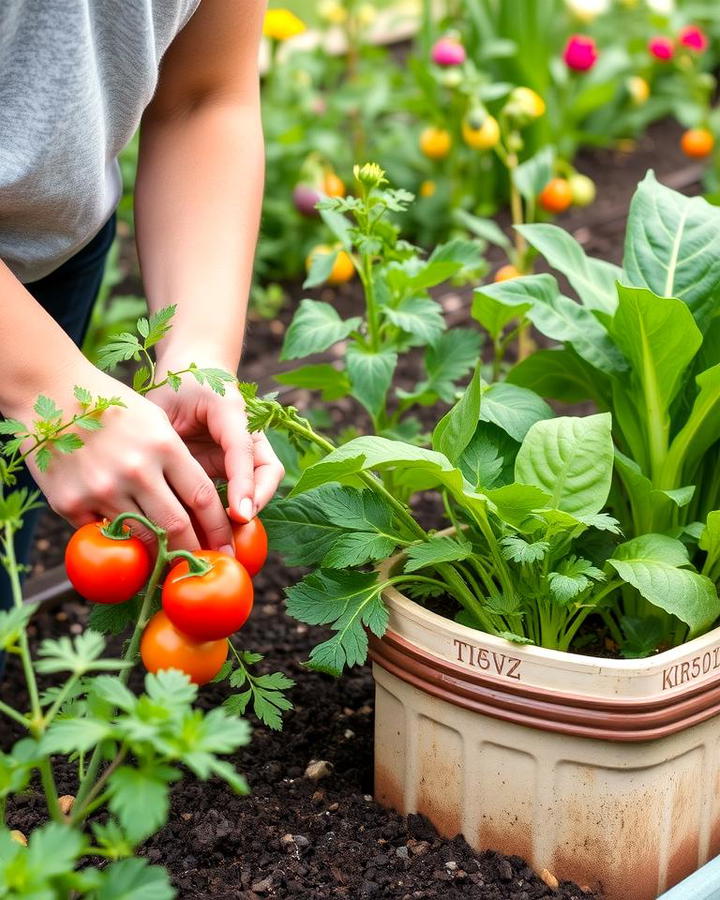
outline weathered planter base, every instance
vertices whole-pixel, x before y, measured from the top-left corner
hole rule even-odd
[[[519,854],[536,868],[596,890],[608,900],[652,900],[720,853],[720,731],[718,715],[718,673],[713,661],[720,652],[720,630],[648,660],[602,660],[521,647],[470,630],[434,615],[394,592],[388,597],[392,617],[386,638],[371,641],[376,686],[375,797],[404,814],[418,812],[428,817],[445,837],[462,833],[472,848]],[[457,654],[458,637],[476,648],[477,655]]]

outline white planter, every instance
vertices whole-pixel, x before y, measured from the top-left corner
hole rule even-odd
[[[444,836],[461,833],[474,848],[516,853],[539,869],[600,891],[607,900],[652,900],[720,852],[720,628],[677,648],[643,660],[604,659],[517,645],[458,624],[430,612],[393,589],[386,591],[391,620],[385,637],[370,641],[376,687],[375,788],[377,800],[404,813],[418,812],[427,816]]]

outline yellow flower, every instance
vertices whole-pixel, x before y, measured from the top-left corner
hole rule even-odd
[[[421,183],[419,190],[420,197],[427,198],[432,197],[436,191],[436,183],[431,180],[426,180]]]
[[[546,110],[546,104],[542,97],[533,90],[523,86],[514,88],[510,96],[510,102],[516,104],[519,110],[529,117],[534,118],[542,117]]]
[[[306,30],[305,24],[291,10],[281,8],[268,10],[264,19],[263,32],[265,36],[278,41],[284,41],[302,33]]]
[[[357,13],[358,22],[362,26],[367,27],[373,24],[373,23],[377,17],[377,9],[370,3],[364,3],[358,8]]]
[[[647,102],[650,95],[650,87],[647,81],[641,76],[634,75],[627,78],[627,88],[632,100],[635,105],[640,106]]]
[[[318,13],[323,20],[334,25],[341,25],[348,19],[348,13],[342,3],[337,0],[322,0],[318,7]]]

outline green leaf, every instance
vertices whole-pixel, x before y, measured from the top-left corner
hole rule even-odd
[[[52,439],[52,447],[63,453],[68,454],[81,448],[84,444],[81,438],[76,434],[70,432],[66,432]]]
[[[384,559],[391,555],[397,546],[397,541],[391,537],[363,532],[354,534],[345,534],[335,541],[322,563],[323,567],[334,569],[350,568],[363,565],[369,562]]]
[[[0,649],[5,650],[12,646],[16,643],[19,636],[26,628],[31,618],[38,609],[37,603],[29,603],[19,607],[14,607],[5,611],[0,611]]]
[[[35,461],[38,468],[41,472],[46,472],[49,467],[52,457],[51,453],[46,445],[40,447],[35,454]]]
[[[151,865],[143,858],[136,857],[115,862],[103,871],[104,879],[102,885],[95,895],[96,900],[173,900],[176,896],[176,891],[171,885],[167,871],[160,866]]]
[[[140,358],[141,345],[136,336],[128,332],[123,332],[114,337],[98,351],[97,362],[98,367],[106,371],[112,370],[121,362]]]
[[[500,543],[503,557],[519,564],[530,564],[541,561],[545,558],[550,548],[550,544],[545,541],[528,542],[521,537],[516,535],[511,535],[501,539]]]
[[[396,307],[387,306],[382,310],[387,319],[403,331],[413,336],[421,344],[432,344],[445,329],[445,324],[442,309],[437,302],[428,297],[418,296],[405,297]]]
[[[361,317],[342,320],[334,308],[328,304],[308,299],[303,299],[286,333],[280,359],[285,360],[297,358],[324,351],[334,344],[344,339],[361,325]]]
[[[538,486],[552,497],[549,506],[577,516],[593,515],[600,512],[607,500],[611,484],[614,452],[611,434],[611,415],[607,413],[580,418],[574,417],[559,417],[538,422],[531,427],[519,450],[515,465],[516,481]]]
[[[111,734],[112,729],[108,722],[97,719],[86,718],[60,719],[54,720],[40,740],[40,749],[45,754],[84,752],[90,750]]]
[[[478,365],[469,384],[460,399],[450,411],[440,420],[434,430],[432,437],[432,449],[444,454],[450,461],[456,464],[463,454],[474,435],[480,415],[482,392],[482,366]]]
[[[169,806],[169,784],[182,776],[167,766],[154,764],[143,768],[136,768],[125,765],[115,770],[108,781],[109,799],[109,809],[116,816],[131,842],[138,844],[154,833],[167,821]]]
[[[590,309],[599,310],[612,314],[617,306],[616,282],[622,281],[622,269],[614,264],[587,256],[581,246],[566,230],[551,224],[530,224],[515,227],[529,243],[541,253],[552,267],[558,270],[566,277],[577,293],[583,305]]]
[[[354,395],[373,417],[377,417],[385,407],[387,392],[392,382],[393,375],[397,362],[397,354],[390,350],[375,352],[369,351],[356,344],[351,344],[348,348],[346,356],[347,371]]]
[[[512,178],[517,189],[526,200],[534,202],[538,195],[552,178],[555,155],[555,148],[549,145],[544,147],[536,154],[519,165],[512,173]]]
[[[484,286],[475,290],[472,303],[472,315],[489,334],[493,340],[498,340],[508,325],[515,320],[521,320],[532,306],[532,302],[519,300],[515,303],[515,295],[511,293],[486,291]]]
[[[650,170],[638,187],[631,204],[626,234],[624,268],[629,282],[636,287],[645,287],[660,296],[676,298],[686,303],[702,332],[716,310],[720,277],[720,209],[699,197],[687,197],[658,183]]]
[[[344,482],[363,472],[374,470],[380,471],[400,467],[403,471],[416,470],[426,479],[425,488],[441,484],[456,493],[461,493],[464,486],[462,474],[441,454],[412,445],[379,437],[366,436],[357,438],[334,450],[321,460],[306,469],[291,493],[295,496],[330,482]]]
[[[87,407],[91,405],[92,401],[92,396],[89,390],[81,386],[76,385],[74,388],[74,395],[81,407]]]
[[[509,249],[511,245],[510,241],[494,220],[476,216],[463,209],[458,208],[453,211],[453,217],[459,225],[465,228],[473,234],[481,239],[504,249]]]
[[[175,304],[164,307],[150,315],[144,343],[146,348],[150,348],[159,342],[169,331],[171,327],[173,318],[177,308]]]
[[[720,601],[714,584],[706,577],[682,567],[689,564],[687,549],[680,541],[661,534],[647,534],[620,545],[608,562],[623,580],[637,589],[642,596],[654,605],[676,616],[689,626],[691,638],[708,629],[715,621],[720,613]]]
[[[595,582],[604,581],[606,577],[602,571],[596,567],[588,560],[570,556],[559,562],[556,569],[548,574],[548,584],[552,597],[563,605],[568,603],[589,588]]]
[[[486,490],[513,480],[513,468],[519,445],[504,431],[489,423],[480,422],[476,428],[475,433],[457,463],[465,477],[475,489]]]
[[[50,673],[68,671],[81,676],[90,670],[121,670],[129,667],[131,663],[116,659],[100,659],[105,647],[105,641],[102,635],[90,629],[84,632],[71,638],[66,636],[56,639],[47,639],[42,642],[38,650],[39,660],[34,664],[37,671],[43,673]]]
[[[513,483],[486,491],[487,498],[494,507],[497,514],[501,520],[521,529],[530,516],[537,510],[547,506],[552,502],[549,493],[535,485]]]
[[[331,624],[335,635],[329,640],[313,649],[310,659],[310,666],[339,676],[344,667],[362,663],[366,660],[368,643],[366,627],[379,636],[383,634],[387,626],[388,614],[380,595],[381,586],[375,573],[329,571],[321,569],[307,576],[298,584],[287,589],[287,612],[300,621],[312,625]]]
[[[347,395],[350,391],[350,383],[346,373],[329,364],[318,364],[300,367],[289,371],[279,373],[274,376],[276,381],[282,384],[291,385],[303,389],[321,391],[322,400],[327,402],[336,400]]]
[[[51,421],[56,419],[62,415],[62,411],[58,408],[53,400],[44,395],[39,395],[35,403],[33,409],[39,419],[46,421]]]
[[[308,274],[303,284],[303,288],[312,288],[324,284],[329,278],[340,251],[339,248],[326,253],[322,252],[314,252],[311,259]]]
[[[124,603],[114,604],[92,604],[88,623],[90,628],[96,633],[118,635],[125,631],[138,617],[140,605],[137,596]]]
[[[371,490],[359,490],[347,487],[334,486],[321,489],[323,510],[328,519],[334,524],[347,530],[384,533],[390,531],[392,519],[392,510],[385,500]]]
[[[471,543],[465,541],[461,542],[453,538],[444,536],[439,537],[435,536],[426,542],[410,546],[407,551],[407,561],[404,567],[405,573],[411,573],[428,567],[432,567],[445,562],[466,560],[473,552]]]
[[[658,296],[647,290],[618,285],[619,302],[617,310],[609,326],[612,337],[630,362],[641,391],[640,402],[636,404],[645,417],[644,423],[649,441],[666,442],[670,424],[669,415],[670,406],[680,387],[686,370],[702,343],[702,337],[687,306],[677,299]]]
[[[555,399],[568,403],[578,403],[592,398],[604,405],[601,398],[609,389],[601,373],[586,363],[572,348],[563,349],[538,350],[514,366],[507,375],[507,382],[532,390],[541,396]]]
[[[485,386],[482,395],[480,418],[484,421],[492,423],[508,433],[515,441],[522,442],[531,426],[537,422],[554,416],[553,411],[544,400],[531,390],[504,382],[497,382],[489,386]]]
[[[707,555],[706,562],[703,570],[705,574],[709,574],[716,582],[718,578],[717,572],[720,561],[720,511],[712,511],[708,514],[707,519],[699,538],[699,545],[700,549],[705,551]]]
[[[425,353],[425,364],[427,372],[427,378],[418,384],[413,392],[408,393],[398,388],[397,395],[401,398],[427,405],[435,402],[438,397],[448,403],[454,402],[457,389],[456,382],[465,376],[477,363],[480,352],[480,336],[473,330],[461,328],[455,328],[442,333],[434,344],[429,345]]]
[[[12,435],[27,434],[27,428],[23,423],[16,419],[4,419],[0,421],[0,435]]]
[[[75,863],[85,851],[87,841],[79,829],[70,829],[65,824],[51,822],[39,828],[34,829],[29,837],[28,852],[28,867],[31,872],[41,873],[44,879],[50,879],[73,871]]]
[[[286,565],[293,566],[305,565],[310,566],[320,563],[336,540],[342,535],[343,530],[328,519],[324,505],[329,494],[341,488],[337,486],[325,486],[296,498],[288,498],[272,501],[263,511],[261,518],[268,532],[270,547],[281,554]]]
[[[707,452],[720,437],[720,363],[698,375],[696,382],[700,390],[696,396],[691,410],[685,423],[672,441],[666,463],[666,470],[672,473],[673,480],[690,480],[695,478],[696,468]]]

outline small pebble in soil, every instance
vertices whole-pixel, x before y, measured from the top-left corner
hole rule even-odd
[[[304,774],[306,778],[313,781],[317,781],[330,775],[333,770],[333,765],[329,761],[323,760],[311,760],[307,766]]]
[[[398,857],[402,859],[409,859],[409,850],[407,846],[401,846],[396,848],[395,852]]]
[[[73,807],[75,799],[74,795],[63,795],[58,798],[58,805],[63,815],[68,815],[71,811]]]
[[[559,886],[559,882],[555,875],[548,870],[549,869],[544,868],[540,873],[540,877],[545,884],[553,890],[556,890]]]

